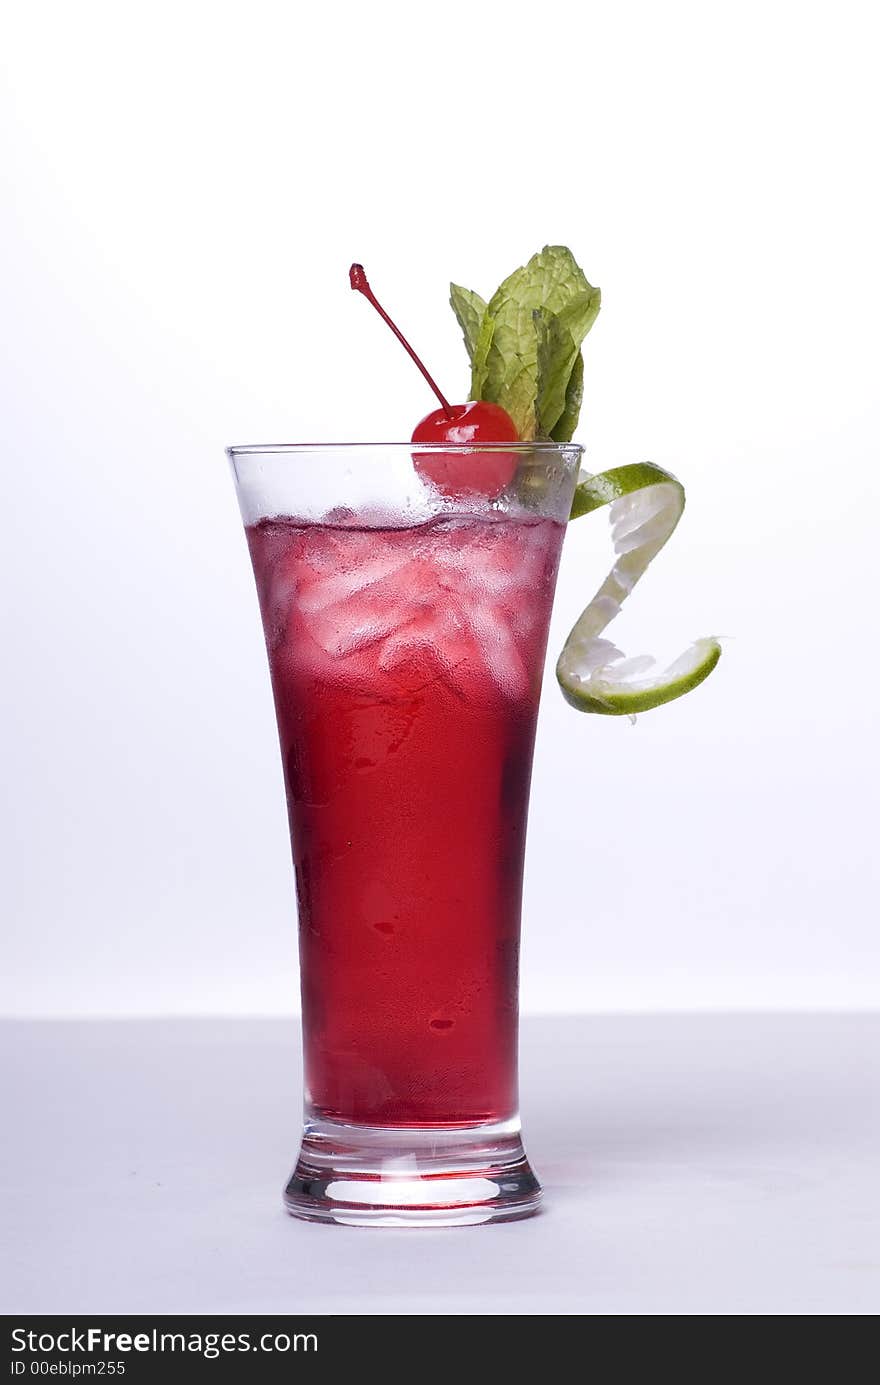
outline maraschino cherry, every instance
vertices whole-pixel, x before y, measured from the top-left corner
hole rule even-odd
[[[351,287],[365,296],[402,344],[439,400],[441,407],[428,414],[416,425],[410,441],[419,444],[483,445],[519,442],[517,427],[507,412],[495,403],[480,400],[451,405],[409,343],[373,294],[362,265],[355,263],[350,268]],[[516,469],[516,456],[506,452],[485,451],[476,454],[441,452],[414,453],[414,465],[421,475],[443,493],[450,496],[477,493],[491,497],[498,495],[510,482]]]

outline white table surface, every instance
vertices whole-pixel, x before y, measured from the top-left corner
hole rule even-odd
[[[547,1210],[532,1220],[504,1225],[433,1230],[366,1229],[304,1224],[282,1213],[279,1194],[294,1158],[300,1096],[297,1026],[292,1020],[3,1022],[2,1193],[5,1221],[0,1310],[8,1313],[171,1313],[861,1315],[880,1311],[880,1015],[758,1015],[598,1017],[525,1021],[522,1036],[522,1091],[527,1146],[545,1187]]]

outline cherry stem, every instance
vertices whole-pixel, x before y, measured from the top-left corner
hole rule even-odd
[[[351,265],[349,273],[351,288],[361,293],[368,300],[398,339],[418,368],[438,399],[448,419],[453,417],[452,408],[423,363],[402,333],[378,301],[373,293],[362,265],[355,263]]]

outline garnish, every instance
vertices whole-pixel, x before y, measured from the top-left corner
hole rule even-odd
[[[548,245],[503,282],[487,304],[477,293],[451,284],[451,304],[461,327],[472,365],[471,398],[498,403],[512,418],[523,441],[541,438],[562,442],[571,440],[577,423],[582,396],[583,366],[581,344],[598,316],[601,300],[600,290],[590,285],[568,248]]]
[[[442,404],[415,427],[412,441],[457,444],[546,440],[563,443],[572,439],[582,405],[584,367],[581,347],[598,314],[602,298],[565,246],[546,246],[503,282],[487,303],[478,293],[453,283],[449,300],[460,326],[471,363],[471,403],[453,406],[448,402],[402,334],[375,299],[360,265],[351,266],[351,284],[366,296],[405,346]],[[614,567],[569,634],[557,664],[557,677],[564,696],[578,710],[605,715],[633,715],[677,698],[700,684],[716,665],[722,651],[716,638],[702,638],[659,674],[651,655],[628,659],[602,634],[677,525],[685,506],[685,491],[676,477],[648,462],[582,476],[576,489],[570,519],[609,504],[616,559]],[[413,461],[425,477],[447,495],[478,493],[495,497],[511,482],[516,468],[513,454],[483,455],[478,468],[467,454],[416,454]]]

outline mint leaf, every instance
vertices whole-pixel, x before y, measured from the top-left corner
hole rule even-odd
[[[579,345],[559,316],[537,312],[535,318],[538,341],[536,416],[541,431],[549,435],[564,411],[568,385],[579,351]]]
[[[590,285],[568,248],[548,245],[507,278],[487,304],[473,345],[471,397],[498,403],[510,414],[524,440],[550,435],[557,425],[574,430],[580,401],[577,384],[569,396],[569,384],[576,369],[581,343],[599,311],[600,292]],[[472,330],[463,326],[467,341]]]
[[[494,338],[495,320],[489,313],[487,308],[480,327],[472,358],[472,380],[470,397],[475,400],[484,399],[494,402],[486,392],[488,369],[487,362]]]
[[[473,360],[481,326],[487,310],[487,304],[477,293],[453,283],[450,286],[450,302],[464,336],[465,343],[471,362]]]
[[[558,442],[567,442],[571,440],[577,425],[583,398],[584,363],[582,354],[579,350],[567,385],[563,412],[550,432],[552,440]]]
[[[581,357],[580,393],[582,397],[582,361],[580,345],[599,312],[600,291],[591,289],[572,298],[558,314],[539,313],[536,318],[538,341],[536,410],[540,431],[552,437],[566,407],[571,414],[577,401],[577,382],[570,398],[568,388],[577,360]],[[576,427],[577,411],[572,419],[568,419],[564,427]]]

